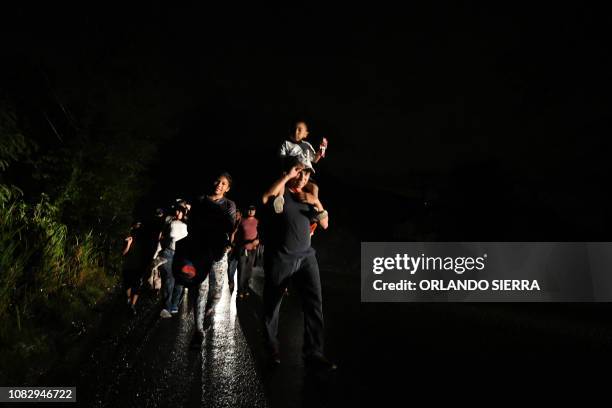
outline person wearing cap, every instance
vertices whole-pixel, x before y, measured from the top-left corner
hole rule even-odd
[[[305,203],[317,202],[323,207],[317,194],[318,188],[313,189],[314,184],[308,181],[304,187],[298,191],[293,191],[292,193],[295,197],[298,200]],[[296,165],[300,165],[303,169],[309,173],[309,181],[310,179],[310,175],[314,174],[315,172],[311,165],[298,155],[293,157],[288,157],[285,162],[285,167],[290,168]],[[284,194],[279,194],[272,200],[272,205],[276,213],[282,213],[285,200]],[[323,218],[325,218],[326,214],[325,209],[314,213],[311,220],[311,224],[317,224]],[[311,236],[315,228],[311,225]]]
[[[306,196],[306,201],[300,198],[310,178],[311,170],[303,165],[296,157],[287,162],[283,175],[263,194],[262,203],[268,207],[276,197],[283,196],[285,200],[282,212],[268,217],[265,234],[266,251],[264,257],[264,291],[263,296],[265,333],[270,357],[275,364],[280,364],[278,329],[280,307],[285,288],[290,280],[303,299],[304,329],[303,357],[306,367],[333,371],[337,366],[329,361],[323,353],[324,336],[321,286],[318,263],[314,250],[311,246],[310,223],[314,213],[320,215],[319,224],[325,230],[329,225],[329,218],[320,201],[311,194]]]
[[[257,247],[259,246],[258,221],[255,216],[257,208],[253,205],[249,205],[247,212],[247,217],[244,217],[241,221],[236,234],[235,249],[238,261],[237,269],[238,275],[238,299],[242,299],[249,296],[249,282],[254,264],[255,260]]]

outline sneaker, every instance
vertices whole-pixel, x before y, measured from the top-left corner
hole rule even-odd
[[[134,304],[131,304],[130,307],[130,313],[134,316],[138,315],[137,314],[136,308]]]
[[[315,355],[304,358],[304,362],[306,369],[321,371],[333,371],[337,369],[337,365],[330,361],[323,355]]]
[[[164,309],[160,312],[160,317],[163,318],[171,318],[172,316],[172,315],[168,310]]]
[[[179,310],[178,311],[178,307],[172,307],[170,311],[170,312],[172,315],[177,314],[178,314]]]
[[[282,195],[278,195],[273,201],[273,203],[274,211],[277,213],[281,213],[283,212],[284,204],[284,198]]]

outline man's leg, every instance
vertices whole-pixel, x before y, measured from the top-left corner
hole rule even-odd
[[[267,345],[274,359],[278,359],[279,346],[278,335],[279,314],[283,293],[283,284],[291,274],[292,270],[292,264],[276,259],[270,257],[265,259],[265,269],[263,299],[264,311],[264,322]]]
[[[171,307],[170,312],[174,314],[175,313],[177,313],[181,305],[183,297],[183,286],[180,285],[175,282],[174,289],[172,295]]]
[[[221,259],[222,260],[217,261],[212,264],[209,276],[209,288],[205,311],[206,316],[212,314],[216,305],[221,297],[228,265],[227,264],[227,253],[225,253]]]
[[[278,333],[279,315],[280,307],[283,295],[283,292],[281,287],[274,284],[267,279],[265,279],[263,295],[264,313],[264,321],[267,345],[270,352],[274,355],[278,355],[279,349]]]
[[[202,292],[205,290],[205,282],[199,283],[201,284],[193,285],[188,287],[188,296],[189,306],[192,310],[194,318],[194,325],[197,332],[203,332],[203,320],[202,316],[204,307],[203,302],[204,297]]]
[[[300,264],[298,270],[293,276],[294,285],[301,295],[303,307],[304,319],[304,336],[303,353],[305,357],[319,356],[323,356],[324,334],[324,326],[322,308],[322,295],[318,264],[314,254],[303,259]]]
[[[245,278],[244,276],[245,281],[245,285],[244,290],[248,293],[250,286],[250,281],[254,267],[254,265],[257,253],[256,249],[252,249],[252,250],[247,251],[247,260],[245,266],[245,272],[244,270]]]
[[[166,311],[170,312],[172,305],[172,298],[174,290],[175,280],[172,271],[172,265],[173,251],[164,250],[161,255],[162,258],[166,259],[166,262],[160,266],[163,282],[163,306]]]
[[[234,277],[236,273],[238,265],[238,261],[237,256],[234,252],[238,250],[239,249],[235,248],[232,250],[232,254],[228,257],[228,284],[230,288],[230,291],[233,292],[234,286]]]
[[[248,280],[246,273],[248,257],[244,248],[241,248],[239,253],[238,272],[238,291],[239,295],[244,294],[248,289]]]

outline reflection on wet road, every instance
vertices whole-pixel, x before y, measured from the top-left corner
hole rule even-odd
[[[328,379],[305,377],[300,355],[303,332],[303,322],[299,300],[292,295],[285,299],[281,311],[281,324],[280,328],[282,365],[276,368],[270,367],[264,351],[261,321],[261,289],[264,275],[260,269],[254,274],[251,286],[254,291],[248,299],[236,301],[236,293],[231,294],[226,283],[210,324],[206,330],[201,349],[190,347],[194,331],[193,315],[186,294],[179,314],[170,319],[159,319],[160,306],[157,299],[144,297],[140,305],[140,314],[134,318],[126,316],[125,310],[119,306],[108,314],[115,316],[108,323],[116,327],[109,328],[110,338],[100,340],[83,372],[79,385],[79,406],[112,407],[297,407],[309,405],[308,399],[325,397],[329,392]],[[204,297],[208,289],[208,280],[203,283]]]
[[[202,401],[206,407],[261,407],[266,405],[260,379],[255,369],[255,365],[245,338],[237,318],[236,301],[236,292],[230,294],[229,287],[225,285],[221,299],[217,305],[211,327],[206,330],[202,348]]]

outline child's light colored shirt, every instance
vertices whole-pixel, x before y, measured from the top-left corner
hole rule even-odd
[[[285,140],[280,148],[279,154],[281,158],[289,156],[296,156],[300,158],[304,162],[312,168],[313,162],[316,156],[316,152],[312,145],[306,141],[303,140],[297,143],[289,140]]]

